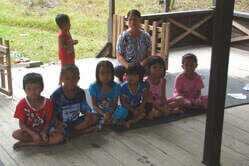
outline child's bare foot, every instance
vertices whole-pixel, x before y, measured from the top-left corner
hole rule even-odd
[[[13,149],[16,149],[20,147],[23,147],[23,142],[19,142],[21,141],[18,142],[13,145]]]
[[[13,145],[13,149],[16,149],[22,147],[29,146],[33,146],[37,145],[33,142],[22,142],[20,141],[18,142]]]
[[[129,129],[130,128],[131,120],[129,120],[129,121],[125,123],[125,127]]]

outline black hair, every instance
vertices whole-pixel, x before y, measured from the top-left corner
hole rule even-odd
[[[133,64],[129,66],[126,71],[127,75],[136,74],[140,75],[139,76],[139,81],[142,81],[143,79],[144,73],[145,75],[145,70],[143,66],[139,64]]]
[[[73,76],[79,77],[80,73],[79,72],[79,68],[74,64],[67,64],[62,67],[60,77],[62,78],[63,75],[68,71],[73,71],[71,72],[75,75]]]
[[[198,63],[197,58],[194,54],[190,53],[186,54],[182,57],[182,64],[184,64],[185,60],[190,59],[191,59],[197,64]]]
[[[114,82],[114,69],[113,65],[110,61],[106,60],[102,60],[104,61],[101,61],[97,64],[95,76],[96,76],[96,80],[97,84],[101,87],[102,86],[102,82],[100,81],[99,76],[100,68],[102,67],[106,67],[110,69],[111,71],[112,76],[112,80],[109,85],[111,87],[113,86]]]
[[[42,91],[44,87],[43,79],[41,75],[42,74],[34,73],[30,73],[26,74],[23,78],[23,88],[25,91],[25,87],[28,83],[32,84],[35,83],[39,83]]]
[[[138,10],[134,9],[132,10],[130,10],[127,14],[127,18],[131,15],[135,15],[136,16],[140,19],[141,18],[141,14]]]
[[[62,27],[64,23],[68,23],[70,20],[68,15],[64,14],[58,14],[55,19],[56,22],[60,29],[62,29]]]
[[[162,77],[164,77],[166,73],[166,70],[165,63],[162,57],[156,55],[154,56],[150,56],[145,66],[146,70],[146,74],[150,75],[148,74],[150,74],[150,70],[151,66],[157,63],[159,63],[163,68],[163,72],[161,76]]]

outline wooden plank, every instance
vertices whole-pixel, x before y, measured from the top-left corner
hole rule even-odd
[[[11,66],[11,62],[10,53],[10,49],[9,49],[7,53],[6,54],[6,58],[7,72],[8,88],[9,96],[12,96],[13,92],[12,85],[12,81]],[[5,46],[9,48],[11,47],[9,45],[9,40],[5,40]]]
[[[171,123],[155,126],[152,127],[152,130],[156,132],[157,134],[162,136],[167,140],[179,147],[185,151],[192,154],[199,160],[201,160],[202,154],[202,150],[199,148],[203,146],[204,139],[204,135],[203,134],[205,130],[202,127],[202,132],[200,132],[185,125],[186,121],[179,120],[179,121]],[[246,165],[248,162],[248,158],[241,154],[236,152],[225,146],[222,146],[222,153],[221,164],[224,165]],[[189,119],[189,123],[193,122]]]
[[[96,134],[95,136],[90,138],[90,139],[94,139],[96,144],[95,146],[99,148],[101,148],[109,154],[113,156],[124,165],[132,165],[136,166],[143,165],[145,164],[142,162],[141,163],[142,156],[137,153],[124,144],[125,143],[120,142],[118,138],[114,137],[109,133],[114,131],[106,130],[104,130],[103,132],[96,137]]]
[[[249,29],[237,22],[238,21],[233,20],[232,26],[233,25],[234,26],[241,31],[248,35],[249,35]]]
[[[109,0],[109,10],[108,25],[108,43],[113,43],[113,16],[115,13],[115,0]]]
[[[182,163],[182,165],[202,165],[200,160],[194,155],[185,150],[166,139],[161,135],[159,135],[150,127],[146,128],[142,128],[133,132],[132,133],[138,136],[158,149],[163,152],[167,154],[176,160]]]
[[[8,51],[8,47],[7,47],[0,45],[0,52],[4,54],[6,54]]]
[[[173,156],[171,156],[163,152],[155,147],[151,145],[152,144],[147,142],[142,138],[141,138],[130,132],[126,132],[118,133],[113,132],[109,134],[117,138],[121,142],[127,146],[138,154],[142,156],[147,162],[147,164],[154,165],[162,165],[167,165],[182,166],[182,163],[174,159]]]
[[[170,22],[167,22],[166,24],[166,28],[165,37],[166,35],[165,44],[164,43],[165,47],[164,49],[165,49],[164,53],[165,51],[165,66],[166,70],[168,70],[169,56],[169,45],[170,41],[169,43],[170,37]]]
[[[102,133],[89,133],[91,134],[83,135],[80,137],[75,138],[72,142],[77,149],[82,151],[83,150],[89,158],[99,165],[103,166],[107,166],[114,165],[116,166],[121,165],[123,164],[114,157],[116,156],[113,156],[105,151],[103,148],[96,146],[97,142],[95,140],[96,137],[99,137],[99,134],[104,134]]]
[[[242,36],[240,37],[236,37],[231,39],[231,43],[240,42],[249,40],[249,36]]]
[[[117,15],[113,15],[113,40],[112,51],[112,55],[113,53],[112,57],[116,57],[116,50],[117,36]]]
[[[149,32],[149,26],[148,28],[149,24],[149,20],[145,20],[144,23],[144,30],[147,32]]]
[[[7,87],[5,85],[5,77],[4,72],[5,70],[4,57],[0,55],[0,63],[1,67],[0,65],[1,73],[1,87],[3,88]],[[3,44],[3,42],[1,36],[0,39],[0,48]],[[4,55],[6,54],[5,52]]]
[[[225,120],[223,129],[223,133],[229,136],[228,137],[227,139],[234,139],[236,143],[238,139],[238,142],[242,142],[242,143],[246,144],[246,147],[249,146],[249,132],[246,131],[238,127],[231,124],[230,123],[227,118],[227,114],[226,112],[224,118]],[[198,116],[200,117],[193,117],[194,121],[193,119],[194,123],[196,121],[203,124],[202,127],[205,124],[206,120],[207,119],[203,116]],[[237,143],[236,144],[231,146],[232,149],[233,147],[234,146],[240,146]],[[223,137],[223,142],[226,141]],[[242,125],[245,122],[241,122]],[[247,128],[249,128],[248,125]],[[237,119],[232,119],[235,120]],[[228,145],[230,146],[229,143]],[[230,136],[231,138],[229,138]],[[239,115],[239,112],[238,113]],[[235,148],[236,150],[236,147]]]
[[[249,146],[249,133],[244,132],[241,130],[237,129],[230,125],[228,125],[224,123],[223,135],[222,140],[223,138],[222,145],[224,146],[229,149],[230,149],[235,152],[240,154],[249,159],[249,150],[248,152]],[[205,128],[205,122],[206,118],[205,117],[202,119],[198,118],[198,120],[194,119],[196,118],[191,118],[185,119],[178,123],[177,122],[177,126],[185,127],[185,126],[190,128],[201,133],[202,134],[204,134]],[[244,138],[243,137],[243,136],[247,138],[246,139]],[[236,135],[234,134],[237,133]]]
[[[166,32],[166,23],[163,23],[162,26],[161,41],[161,48],[160,53],[161,57],[165,60],[165,46]]]
[[[153,23],[153,27],[151,39],[152,43],[152,48],[151,55],[155,55],[156,53],[156,49],[157,35],[157,23],[155,20]]]
[[[2,161],[4,165],[5,166],[17,166],[18,165],[11,157],[6,151],[3,147],[4,146],[0,145],[0,161]]]

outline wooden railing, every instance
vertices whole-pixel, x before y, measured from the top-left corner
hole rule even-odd
[[[12,89],[12,85],[11,68],[10,51],[9,45],[9,41],[7,40],[5,40],[5,45],[3,45],[3,41],[1,37],[0,38],[0,67],[1,83],[0,92],[5,94],[9,96],[12,96],[13,92]]]

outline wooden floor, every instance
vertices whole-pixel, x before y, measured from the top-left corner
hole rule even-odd
[[[49,165],[53,166],[60,165],[76,165],[89,166],[87,165],[112,166],[122,165],[137,166],[141,165],[146,166],[200,166],[202,159],[206,116],[202,115],[164,124],[118,133],[108,129],[98,133],[93,133],[74,138],[70,142],[51,147],[32,147],[13,150],[12,146],[16,141],[11,136],[12,132],[18,128],[18,120],[14,119],[13,116],[17,101],[25,95],[22,89],[22,79],[23,75],[29,72],[37,72],[43,75],[45,85],[44,96],[48,97],[58,85],[58,74],[60,69],[59,64],[52,64],[37,68],[30,69],[20,68],[13,69],[13,78],[14,98],[12,99],[0,94],[0,166],[8,165],[39,166]],[[221,159],[222,166],[249,166],[249,104],[243,106],[235,107],[225,110]],[[79,60],[76,64],[79,66],[81,73],[81,79],[79,85],[86,90],[89,86],[89,82],[93,82],[95,78],[95,73],[90,71],[95,71],[96,62],[102,59],[87,59],[82,64]],[[182,53],[178,55],[174,52],[171,53],[176,56],[171,58],[170,69],[171,72],[179,72],[174,70],[172,64],[179,62]],[[248,78],[248,66],[247,72],[243,69],[239,77]],[[209,56],[204,58],[200,58],[199,67],[206,67],[201,62],[211,58]],[[200,55],[205,55],[203,50],[199,50]],[[240,69],[232,68],[232,71],[240,71]],[[195,53],[196,47],[189,51]],[[241,63],[240,67],[245,64]],[[178,67],[177,70],[182,70]]]
[[[70,142],[55,146],[49,147],[35,147],[21,148],[13,151],[12,146],[16,141],[11,136],[12,132],[18,127],[18,121],[13,118],[14,110],[16,105],[16,101],[1,95],[0,98],[0,165],[16,165],[31,166],[35,165],[40,166],[49,165],[53,166],[58,165],[88,165],[111,166],[124,165],[135,166],[139,165],[150,166],[191,166],[197,166],[201,165],[203,149],[205,122],[205,115],[188,118],[174,122],[154,126],[135,130],[131,130],[119,133],[106,129],[102,132],[89,134],[72,139]],[[222,165],[227,166],[249,166],[249,124],[248,120],[249,114],[249,105],[243,106],[230,108],[225,111],[225,117],[221,158]]]

